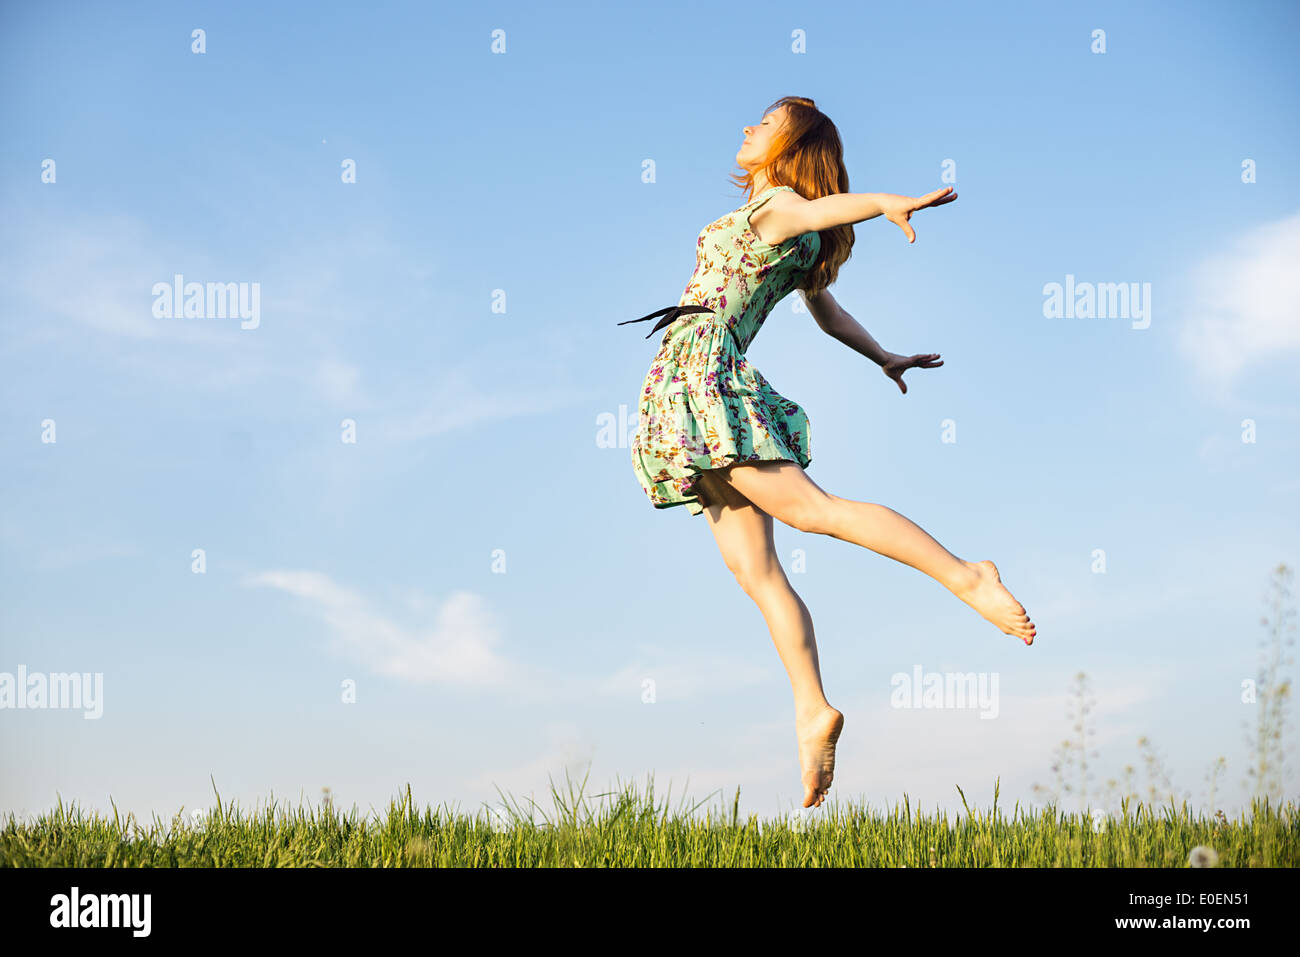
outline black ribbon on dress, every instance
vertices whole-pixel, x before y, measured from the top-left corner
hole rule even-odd
[[[700,305],[677,305],[663,308],[640,318],[616,323],[620,325],[644,321],[660,316],[664,316],[645,338],[649,338],[656,332],[670,324],[681,315],[706,312],[714,312],[711,308]]]

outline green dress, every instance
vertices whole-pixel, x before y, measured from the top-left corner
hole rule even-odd
[[[638,404],[638,426],[630,451],[637,478],[654,508],[684,505],[694,515],[704,511],[693,484],[701,471],[723,467],[737,461],[790,460],[806,469],[810,461],[809,419],[798,403],[777,393],[744,355],[772,308],[804,281],[820,250],[820,235],[813,231],[770,245],[751,232],[749,216],[778,190],[793,188],[781,185],[765,190],[742,207],[707,224],[698,236],[696,269],[678,304],[712,310],[673,317],[645,377]]]

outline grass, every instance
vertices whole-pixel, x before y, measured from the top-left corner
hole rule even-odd
[[[169,824],[157,819],[147,828],[115,812],[110,819],[59,804],[55,811],[21,823],[11,814],[0,831],[0,867],[1070,867],[1300,867],[1300,807],[1258,795],[1283,795],[1284,734],[1292,684],[1283,671],[1297,613],[1290,607],[1292,570],[1282,563],[1273,572],[1269,626],[1253,697],[1258,723],[1249,740],[1251,760],[1246,787],[1257,795],[1237,819],[1191,813],[1184,798],[1180,804],[1159,756],[1146,736],[1137,740],[1149,780],[1147,803],[1133,790],[1131,766],[1126,767],[1123,786],[1113,778],[1099,794],[1094,777],[1099,754],[1091,747],[1093,705],[1085,673],[1075,676],[1072,736],[1058,748],[1055,762],[1056,788],[1034,787],[1046,800],[1044,810],[998,809],[998,784],[990,811],[971,810],[962,792],[963,815],[926,814],[908,800],[883,811],[829,801],[815,813],[770,821],[739,817],[739,790],[732,804],[698,814],[701,805],[676,810],[656,804],[652,782],[643,796],[633,786],[594,796],[604,802],[593,811],[581,793],[551,791],[555,810],[551,816],[532,805],[526,813],[506,800],[505,813],[486,811],[472,817],[443,809],[417,809],[410,788],[380,816],[339,815],[327,795],[318,809],[268,807],[246,815],[220,801],[198,821],[177,814]],[[1226,761],[1221,755],[1209,771],[1209,806],[1213,808]],[[1062,799],[1078,800],[1081,813],[1061,812]]]
[[[10,816],[0,834],[0,866],[13,867],[1071,867],[1187,867],[1194,848],[1212,848],[1220,867],[1294,867],[1300,864],[1300,808],[1290,801],[1280,808],[1258,799],[1240,818],[1193,816],[1187,808],[1124,802],[1122,813],[1097,824],[1090,815],[1014,809],[1009,817],[997,808],[997,786],[989,812],[969,809],[950,820],[946,814],[925,815],[907,800],[883,812],[828,802],[813,815],[770,821],[738,817],[739,790],[732,805],[698,814],[700,805],[670,813],[667,802],[656,805],[652,783],[644,795],[632,786],[598,796],[602,803],[592,810],[580,791],[562,796],[552,785],[553,815],[508,806],[504,816],[485,811],[474,817],[416,805],[409,789],[380,816],[340,815],[328,802],[316,809],[268,807],[247,815],[220,800],[198,825],[180,815],[142,828],[133,818],[105,817],[62,806],[27,823]]]

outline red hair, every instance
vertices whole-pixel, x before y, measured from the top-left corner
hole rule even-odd
[[[775,101],[763,114],[785,107],[785,121],[773,137],[769,153],[761,160],[759,168],[772,186],[789,186],[807,200],[849,191],[848,173],[844,163],[842,142],[835,124],[819,110],[811,98],[787,96]],[[819,291],[835,281],[840,266],[850,257],[855,238],[851,223],[819,231],[820,250],[802,288],[809,293]],[[755,176],[752,171],[731,175],[734,184],[748,192],[751,200],[754,194]]]

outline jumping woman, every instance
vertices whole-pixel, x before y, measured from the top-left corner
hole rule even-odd
[[[684,505],[691,514],[705,514],[725,563],[761,611],[792,683],[805,807],[822,805],[832,781],[836,746],[845,718],[824,697],[811,613],[789,582],[774,548],[773,517],[793,528],[855,543],[926,573],[1006,634],[1032,644],[1036,631],[1023,607],[1002,584],[993,561],[968,562],[953,555],[919,526],[886,506],[837,497],[821,489],[804,471],[811,461],[808,418],[799,404],[776,393],[744,354],[774,305],[798,287],[820,329],[875,362],[906,395],[905,370],[941,366],[938,354],[900,355],[885,351],[833,298],[828,289],[854,245],[853,225],[882,215],[915,241],[910,214],[957,200],[950,187],[916,198],[892,194],[850,193],[838,129],[807,97],[784,97],[771,106],[758,125],[744,127],[744,141],[735,159],[746,174],[732,177],[751,197],[745,205],[707,224],[698,235],[696,269],[678,304],[628,323],[662,317],[648,336],[668,327],[643,383],[631,456],[639,482],[656,509]]]

